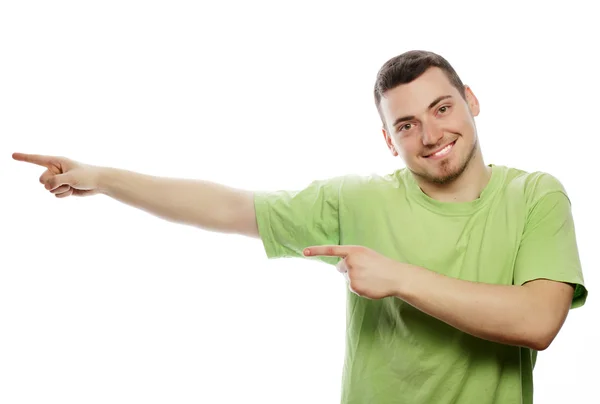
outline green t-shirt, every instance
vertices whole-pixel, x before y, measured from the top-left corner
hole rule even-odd
[[[583,305],[587,296],[582,274],[570,204],[564,188],[557,179],[546,173],[530,173],[502,166],[490,165],[493,174],[478,200],[464,203],[445,203],[434,200],[422,192],[409,170],[402,169],[388,175],[355,176],[351,175],[313,182],[300,191],[256,192],[255,205],[259,231],[268,258],[303,257],[302,252],[306,246],[332,244],[365,246],[396,260],[419,266],[455,278],[492,284],[521,285],[531,280],[542,278],[576,284],[572,308]],[[346,346],[342,385],[342,404],[358,404],[533,403],[533,370],[537,352],[530,349],[491,342],[466,334],[394,297],[371,301],[349,291],[347,295]],[[313,258],[335,265],[339,257]]]

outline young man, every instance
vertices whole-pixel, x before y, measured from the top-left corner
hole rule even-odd
[[[112,168],[89,166],[64,158],[15,153],[13,158],[47,167],[39,181],[58,197],[102,193],[171,221],[193,225],[204,229],[262,238],[267,257],[312,257],[335,265],[348,278],[346,356],[343,377],[342,403],[441,403],[533,403],[532,373],[537,351],[547,349],[561,328],[570,309],[583,305],[586,297],[569,200],[563,186],[553,176],[484,163],[473,118],[479,114],[479,101],[444,58],[431,52],[411,51],[391,59],[379,70],[375,86],[375,103],[382,119],[384,140],[393,155],[402,157],[407,167],[384,176],[347,176],[314,182],[297,192],[248,192],[209,182],[160,178]]]

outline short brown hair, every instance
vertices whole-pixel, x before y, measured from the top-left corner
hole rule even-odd
[[[374,97],[376,106],[383,125],[385,128],[385,121],[381,110],[380,103],[382,98],[386,92],[400,85],[409,83],[421,76],[425,71],[432,67],[437,67],[443,70],[451,83],[459,92],[463,98],[466,98],[464,86],[460,78],[454,69],[446,59],[439,55],[432,52],[420,50],[411,50],[388,60],[380,69],[377,76],[374,88]]]

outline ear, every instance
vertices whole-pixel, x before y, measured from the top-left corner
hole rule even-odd
[[[469,86],[465,85],[465,91],[466,101],[473,117],[478,116],[480,112],[480,106],[478,100]]]
[[[392,139],[387,132],[385,128],[382,128],[382,132],[387,145],[391,152],[393,156],[398,156],[398,152],[396,150],[394,145],[393,144]]]

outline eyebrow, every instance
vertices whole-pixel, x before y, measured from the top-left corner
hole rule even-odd
[[[429,110],[433,108],[433,107],[441,101],[453,97],[450,95],[444,95],[437,98],[429,104],[428,109]],[[395,127],[401,122],[414,119],[415,117],[414,115],[410,115],[408,116],[404,116],[399,118],[394,121],[393,127]]]

